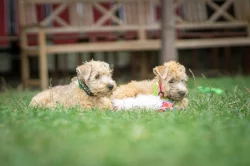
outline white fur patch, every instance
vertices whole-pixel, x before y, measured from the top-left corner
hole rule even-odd
[[[159,110],[161,108],[163,100],[161,100],[159,96],[149,95],[138,95],[134,98],[130,97],[131,98],[121,99],[115,99],[111,102],[114,104],[112,105],[118,109],[116,110],[129,110],[136,109]]]

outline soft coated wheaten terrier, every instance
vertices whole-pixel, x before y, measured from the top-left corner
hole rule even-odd
[[[31,100],[30,105],[31,106],[49,107],[53,107],[57,105],[57,104],[62,105],[66,107],[70,107],[78,105],[82,106],[84,108],[103,108],[112,109],[112,104],[110,98],[110,96],[116,87],[116,83],[112,78],[112,71],[107,63],[99,61],[92,61],[84,63],[76,68],[77,77],[73,78],[71,83],[69,85],[59,86],[54,87],[50,89],[44,91],[38,94]]]
[[[117,88],[113,93],[112,98],[114,101],[118,99],[125,99],[133,97],[135,97],[138,95],[158,95],[162,98],[164,98],[173,101],[175,107],[178,108],[183,108],[187,107],[188,103],[188,99],[186,97],[188,93],[188,88],[187,90],[186,82],[188,78],[186,74],[185,67],[182,65],[174,61],[169,61],[171,62],[164,63],[164,65],[155,67],[153,71],[156,76],[153,80],[135,81],[133,81],[125,85],[122,85]]]

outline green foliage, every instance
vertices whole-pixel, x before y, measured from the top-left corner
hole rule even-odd
[[[5,166],[28,166],[51,165],[55,166],[74,165],[81,165],[91,166],[104,165],[108,166],[117,165],[125,166],[130,165],[140,165],[147,166],[156,165],[181,166],[186,165],[193,166],[216,165],[220,166],[243,165],[250,165],[250,93],[247,89],[250,84],[250,78],[237,77],[233,78],[207,79],[203,78],[196,79],[196,84],[191,77],[189,81],[190,93],[189,97],[190,101],[189,107],[184,111],[178,111],[159,113],[152,111],[139,110],[132,112],[114,112],[99,110],[84,110],[79,107],[67,109],[59,107],[53,109],[37,108],[29,108],[28,103],[35,92],[19,92],[13,91],[0,94],[0,165]],[[209,86],[223,89],[226,92],[222,95],[210,94],[202,94],[197,91],[198,86]]]

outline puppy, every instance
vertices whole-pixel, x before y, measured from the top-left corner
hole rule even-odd
[[[186,108],[188,104],[187,93],[188,95],[188,90],[186,85],[186,81],[188,80],[184,66],[174,61],[170,61],[161,66],[158,66],[153,69],[153,71],[156,76],[153,80],[135,81],[133,81],[125,85],[122,85],[117,88],[114,92],[112,96],[113,101],[117,101],[123,99],[132,98],[130,97],[134,98],[138,95],[151,95],[160,96],[161,99],[169,100],[169,101],[173,102],[175,107],[182,109],[182,108]]]
[[[29,105],[31,106],[50,107],[54,107],[58,104],[62,105],[65,107],[70,107],[78,105],[82,106],[84,108],[95,108],[112,109],[112,104],[109,98],[113,91],[116,87],[116,83],[112,78],[112,71],[107,63],[99,61],[92,61],[84,63],[76,68],[77,77],[72,79],[72,81],[69,85],[61,86],[57,86],[50,89],[44,91],[36,95],[31,101]]]

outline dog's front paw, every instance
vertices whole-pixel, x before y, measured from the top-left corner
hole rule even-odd
[[[188,106],[188,102],[189,102],[187,98],[183,98],[183,99],[175,104],[176,109],[182,110],[186,108]]]

